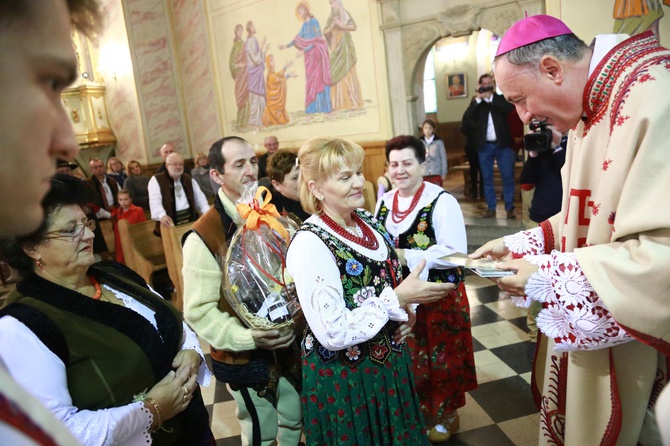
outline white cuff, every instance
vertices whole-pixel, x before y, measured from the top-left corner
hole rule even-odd
[[[386,287],[382,292],[379,297],[379,298],[387,309],[390,320],[399,321],[408,321],[408,316],[405,310],[399,306],[399,302],[396,294],[394,290],[390,287]]]
[[[530,255],[544,254],[545,248],[544,234],[541,227],[537,227],[529,230],[522,231],[503,237],[504,245],[513,253],[519,255]]]
[[[525,257],[529,262],[538,266],[539,270],[530,277],[525,288],[528,300],[535,300],[543,303],[543,307],[536,319],[538,328],[546,335],[554,339],[556,351],[585,351],[606,348],[633,340],[616,321],[588,281],[577,261],[574,253],[563,253],[555,251],[548,255]]]

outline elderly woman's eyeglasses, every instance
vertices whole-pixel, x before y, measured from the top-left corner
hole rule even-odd
[[[83,236],[87,227],[91,232],[95,231],[97,225],[95,220],[88,220],[85,222],[76,224],[70,228],[62,229],[64,230],[53,231],[47,232],[43,238],[44,240],[55,239],[64,239],[68,241],[75,242],[80,242]]]

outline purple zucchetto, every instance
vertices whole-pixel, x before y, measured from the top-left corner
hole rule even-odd
[[[554,17],[546,15],[537,15],[525,18],[515,23],[504,35],[499,45],[496,53],[496,57],[518,48],[546,39],[562,35],[573,34],[571,30],[560,20]]]

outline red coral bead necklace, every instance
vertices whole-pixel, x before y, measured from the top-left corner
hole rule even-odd
[[[422,182],[421,186],[414,195],[410,205],[405,211],[400,211],[398,207],[399,195],[399,190],[397,190],[394,196],[391,216],[394,223],[400,223],[414,210],[418,203],[420,199],[425,188],[425,182]]]
[[[338,224],[324,212],[320,216],[323,222],[336,233],[342,237],[365,248],[372,250],[378,249],[379,245],[378,241],[372,229],[362,221],[362,219],[356,214],[352,212],[352,218],[361,230],[363,236],[358,236],[354,235]]]
[[[92,276],[88,276],[94,287],[95,291],[94,295],[90,297],[95,300],[100,300],[101,296],[102,296],[102,292],[100,283]]]

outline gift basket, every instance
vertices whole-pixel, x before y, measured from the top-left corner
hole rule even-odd
[[[293,280],[285,270],[286,264],[285,259],[290,239],[298,228],[292,220],[280,216],[273,204],[269,203],[271,196],[270,190],[255,184],[251,187],[245,189],[237,205],[237,209],[245,221],[244,225],[240,226],[230,241],[223,266],[224,275],[223,288],[224,295],[242,321],[251,329],[278,329],[283,334],[295,329],[294,318],[300,310]]]

